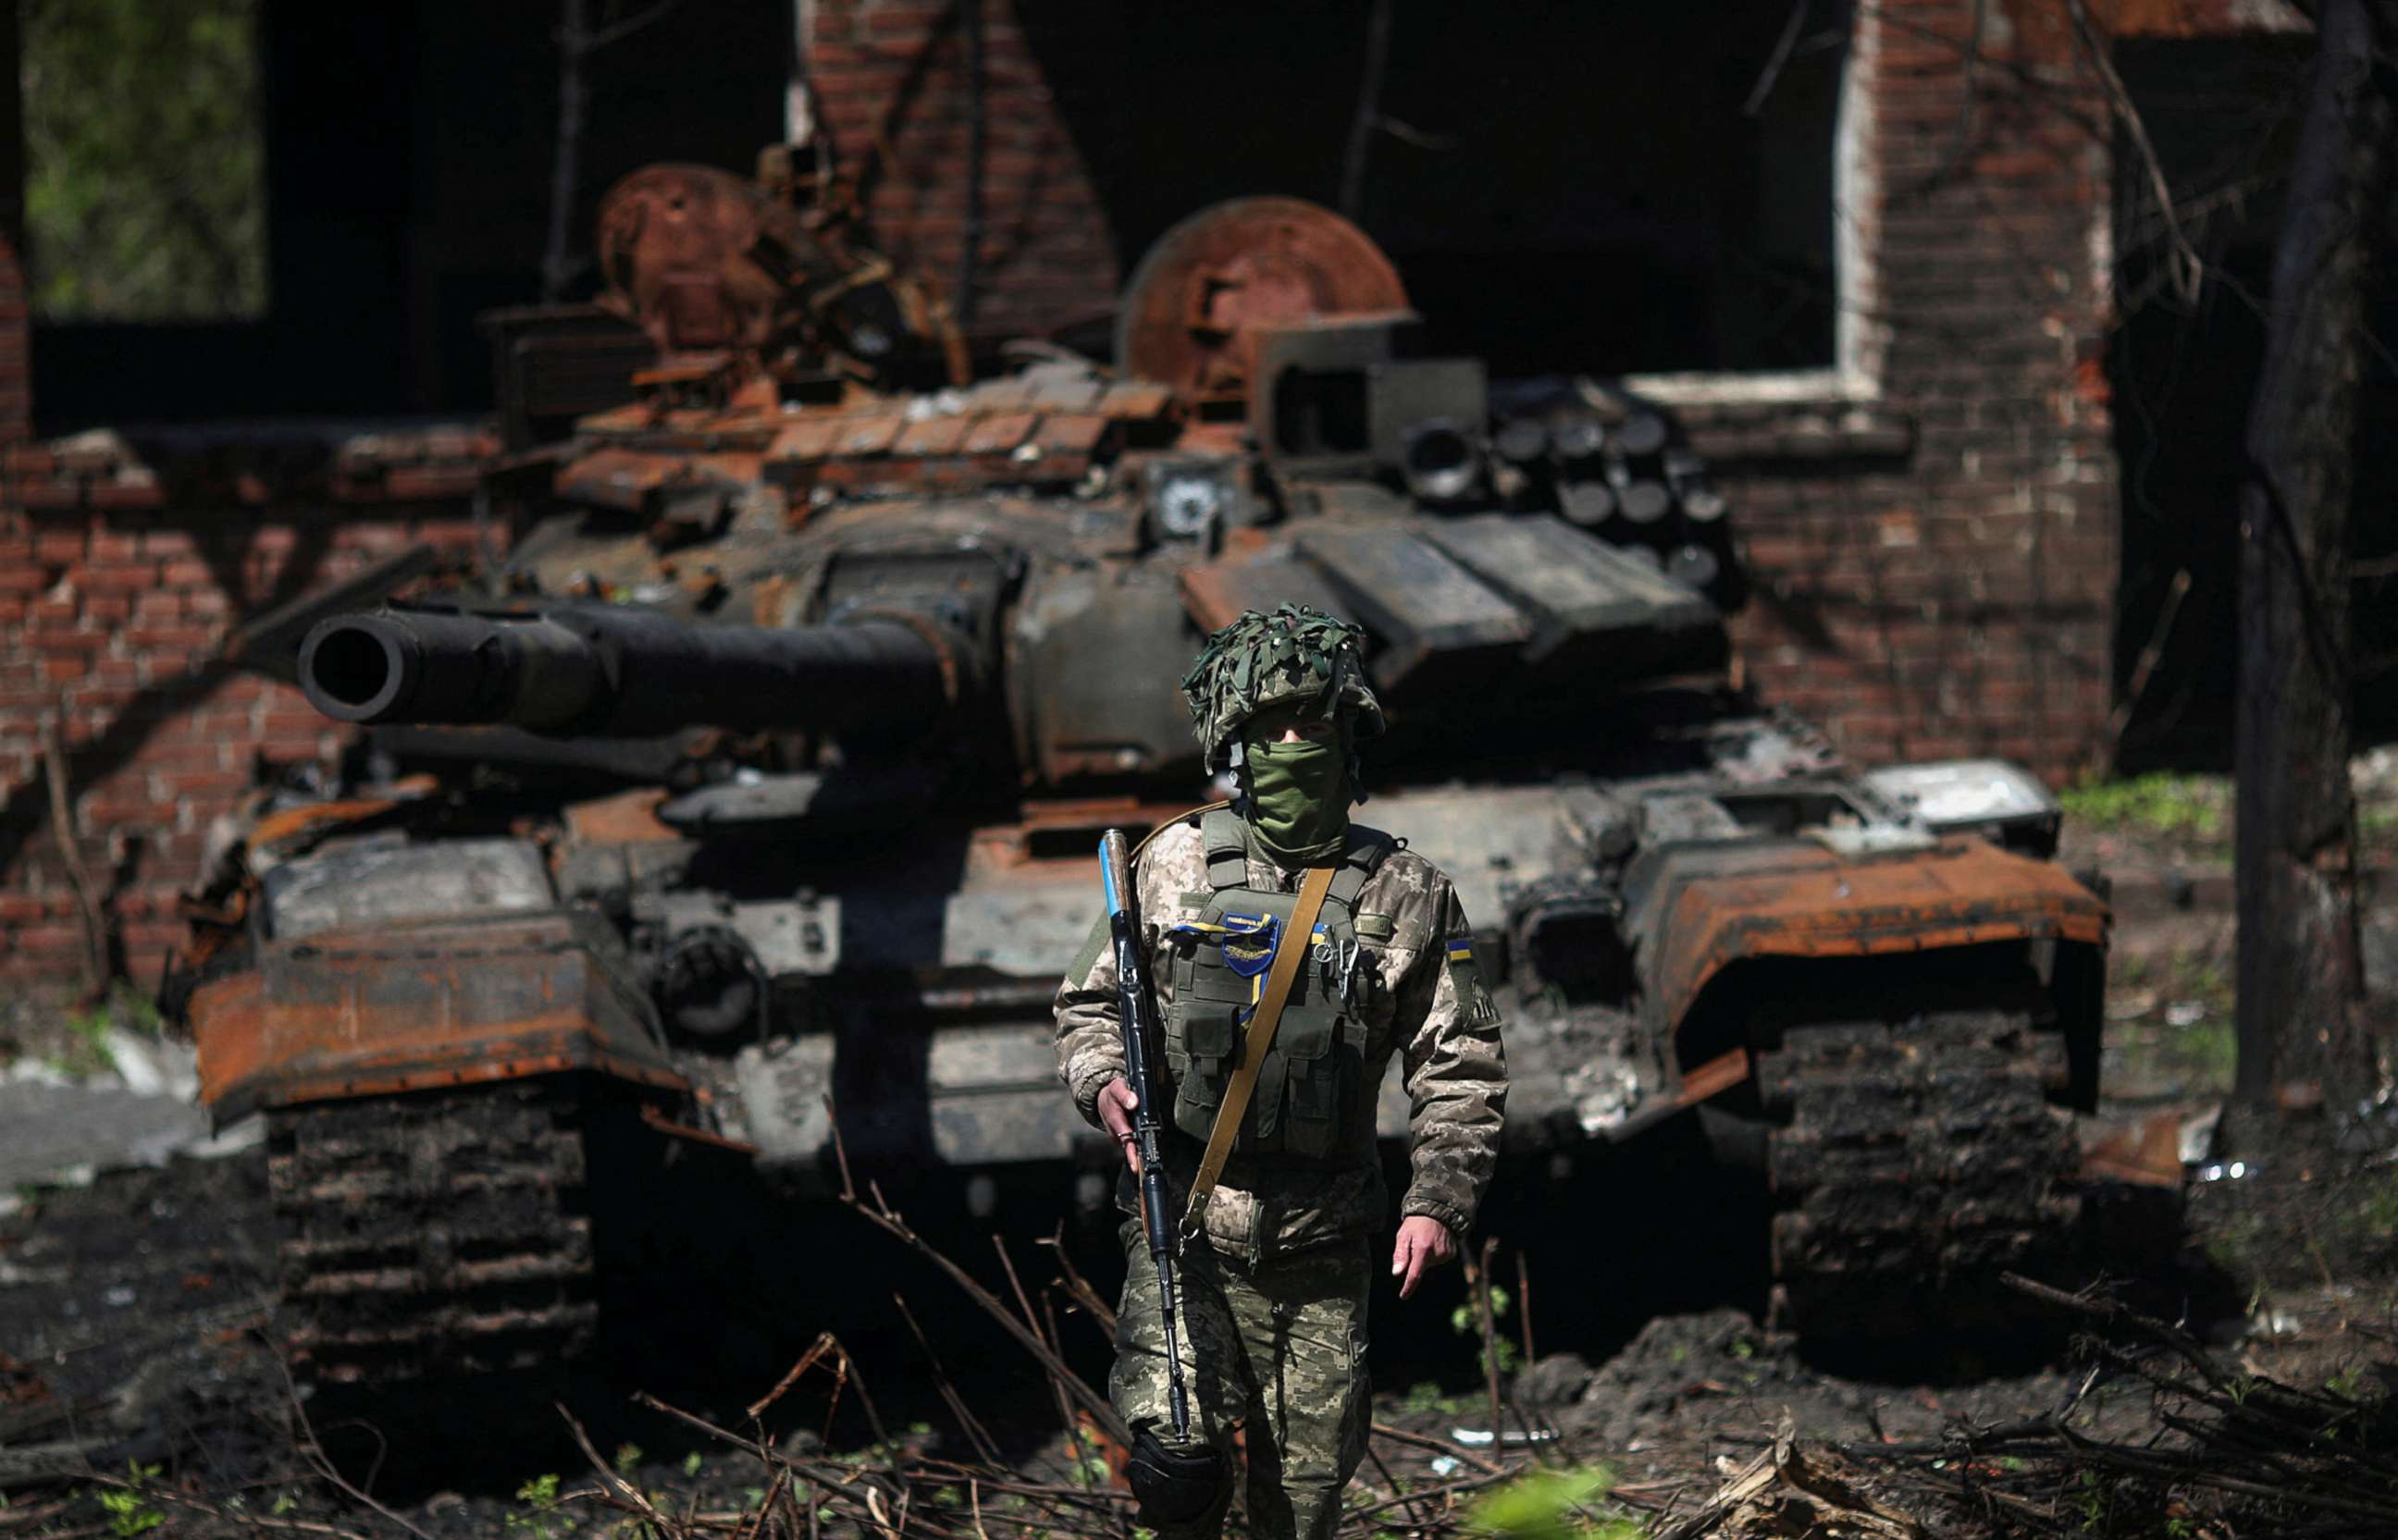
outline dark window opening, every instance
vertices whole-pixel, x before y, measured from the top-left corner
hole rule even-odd
[[[236,11],[252,18],[263,280],[256,307],[164,324],[147,318],[37,320],[32,361],[37,430],[53,434],[88,425],[292,415],[353,418],[479,412],[493,404],[492,353],[476,317],[538,298],[559,114],[558,0],[495,6],[477,0],[395,0],[349,6],[315,0],[39,0],[40,8],[82,27],[87,10],[154,19]],[[788,0],[717,0],[677,6],[590,59],[580,164],[568,219],[573,300],[595,293],[600,277],[590,256],[598,203],[615,181],[641,166],[670,160],[743,169],[781,135],[793,12]],[[648,12],[637,0],[590,0],[586,15],[601,26]],[[29,20],[24,49],[30,84],[39,45]],[[171,146],[152,133],[149,154],[166,158]]]
[[[1834,137],[1850,22],[1843,0],[1815,0],[1782,51],[1791,0],[1719,0],[1707,6],[1503,7],[1395,4],[1376,120],[1367,137],[1353,216],[1390,253],[1427,326],[1428,353],[1481,355],[1500,376],[1552,371],[1751,370],[1827,367],[1835,363]],[[1366,59],[1369,5],[1215,6],[1202,18],[1179,7],[1090,7],[1052,0],[1020,0],[1020,22],[1101,200],[1126,270],[1156,236],[1197,208],[1226,197],[1284,193],[1340,208]]]

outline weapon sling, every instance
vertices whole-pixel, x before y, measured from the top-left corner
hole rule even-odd
[[[1278,934],[1276,950],[1260,998],[1243,1039],[1243,1055],[1213,1122],[1202,1160],[1191,1186],[1184,1222],[1186,1232],[1197,1225],[1229,1155],[1300,966],[1309,952],[1308,941],[1338,868],[1327,865],[1310,869],[1302,880],[1293,910]]]

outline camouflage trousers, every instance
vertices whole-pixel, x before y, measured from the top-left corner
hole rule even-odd
[[[1234,1425],[1245,1426],[1247,1533],[1258,1540],[1327,1540],[1340,1518],[1342,1493],[1365,1453],[1370,1413],[1367,1369],[1368,1262],[1366,1239],[1354,1237],[1251,1265],[1197,1239],[1188,1246],[1177,1269],[1179,1332],[1194,1435],[1208,1438],[1233,1462]],[[1170,1434],[1168,1383],[1158,1281],[1138,1219],[1122,1228],[1129,1266],[1120,1310],[1110,1397],[1120,1414],[1135,1427],[1152,1423]],[[1221,1531],[1226,1502],[1203,1520],[1162,1530],[1162,1540],[1212,1540]]]

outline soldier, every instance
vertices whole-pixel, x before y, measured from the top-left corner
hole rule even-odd
[[[1229,1504],[1233,1426],[1246,1424],[1248,1525],[1256,1536],[1329,1536],[1369,1428],[1366,1357],[1369,1239],[1387,1209],[1374,1132],[1379,1084],[1396,1053],[1411,1102],[1411,1174],[1390,1265],[1406,1298],[1426,1271],[1455,1257],[1494,1168],[1506,1087],[1498,1013],[1476,972],[1467,920],[1446,876],[1388,835],[1348,822],[1359,788],[1356,745],[1382,730],[1382,713],[1362,672],[1359,630],[1320,611],[1287,604],[1270,617],[1253,611],[1210,636],[1182,685],[1209,768],[1232,771],[1239,796],[1162,826],[1136,855],[1132,879],[1165,1040],[1157,1104],[1170,1121],[1164,1148],[1176,1212],[1181,1212],[1241,1059],[1241,1044],[1278,947],[1306,946],[1221,1172],[1181,1249],[1179,1321],[1195,1401],[1190,1444],[1173,1445],[1158,1285],[1137,1216],[1123,1228],[1130,1265],[1122,1303],[1111,1399],[1138,1436],[1131,1473],[1145,1520],[1170,1540],[1213,1540]],[[1118,975],[1104,916],[1055,1000],[1059,1071],[1084,1117],[1115,1136],[1130,1168],[1136,1158],[1119,1023]],[[1286,933],[1304,877],[1323,867],[1333,875],[1309,934]],[[1138,1215],[1129,1172],[1119,1186],[1124,1209]]]

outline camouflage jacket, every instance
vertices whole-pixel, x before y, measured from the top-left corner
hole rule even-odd
[[[1400,850],[1384,860],[1358,895],[1357,913],[1387,916],[1394,923],[1388,943],[1365,942],[1359,968],[1374,971],[1361,998],[1367,1032],[1361,1115],[1369,1117],[1392,1055],[1398,1053],[1410,1103],[1411,1173],[1401,1213],[1434,1217],[1462,1241],[1495,1166],[1507,1089],[1499,1014],[1472,964],[1467,921],[1448,878],[1426,859]],[[1246,1161],[1236,1149],[1208,1206],[1205,1226],[1218,1249],[1252,1257],[1292,1251],[1370,1230],[1381,1222],[1385,1199],[1379,1161],[1313,1169]],[[1110,1078],[1124,1074],[1116,964],[1103,916],[1055,998],[1058,1070],[1084,1118],[1097,1125],[1096,1097]],[[1146,954],[1153,958],[1160,934],[1209,883],[1196,816],[1169,824],[1149,842],[1134,871]],[[1294,891],[1303,873],[1282,868],[1251,847],[1247,885],[1264,891]],[[1169,1147],[1169,1172],[1179,1202],[1197,1153],[1179,1145]],[[1165,969],[1151,967],[1162,1020],[1172,999]]]

